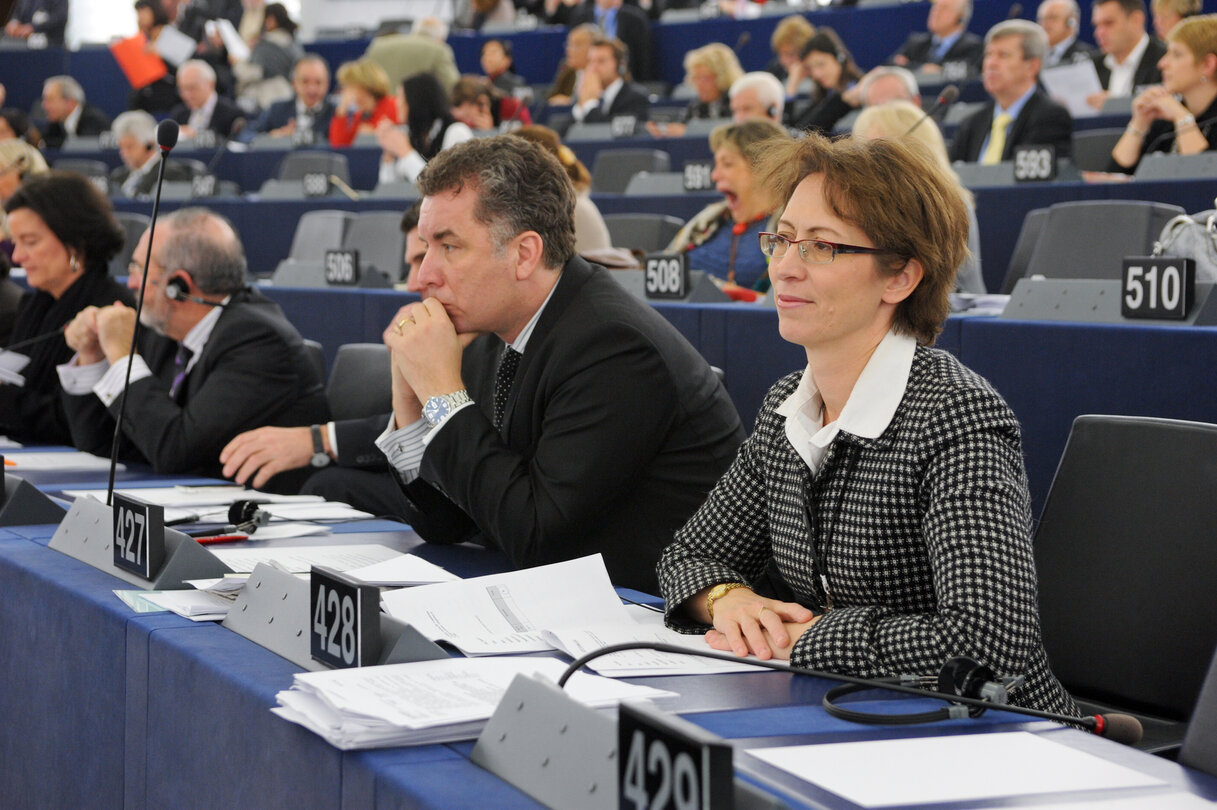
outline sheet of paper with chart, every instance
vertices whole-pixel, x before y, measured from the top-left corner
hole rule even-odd
[[[612,587],[600,554],[570,561],[518,571],[383,593],[382,604],[386,613],[411,625],[429,639],[451,643],[467,655],[499,655],[552,650],[552,646],[541,637],[543,628],[550,626],[630,622],[628,615]]]

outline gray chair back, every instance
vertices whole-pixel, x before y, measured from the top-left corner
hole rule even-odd
[[[305,212],[298,221],[288,258],[305,261],[323,261],[326,250],[341,248],[351,221],[355,215],[347,211],[325,209]]]
[[[147,228],[150,222],[150,217],[140,213],[121,211],[116,211],[114,215],[124,232],[124,246],[110,261],[108,267],[110,275],[117,277],[127,275],[129,265],[136,247],[143,233]]]
[[[672,195],[684,193],[684,185],[683,174],[679,172],[658,172],[642,171],[631,177],[624,191],[626,195],[638,196],[649,195]]]
[[[276,179],[288,181],[301,181],[305,175],[313,173],[322,173],[339,177],[342,181],[349,184],[350,180],[349,162],[346,155],[334,152],[315,150],[293,151],[283,157],[276,174]]]
[[[1152,153],[1144,156],[1138,166],[1133,176],[1138,180],[1162,180],[1208,178],[1217,177],[1217,152],[1203,152],[1192,155],[1178,155],[1166,153]]]
[[[343,248],[359,251],[361,269],[365,271],[373,267],[381,273],[390,284],[404,280],[404,268],[405,236],[400,229],[402,214],[397,211],[370,211],[354,214],[343,241]]]
[[[1006,275],[1000,292],[1007,295],[1011,294],[1018,280],[1025,277],[1027,268],[1041,233],[1048,214],[1048,208],[1040,208],[1028,212],[1023,223],[1009,263]]]
[[[623,247],[650,253],[659,252],[669,244],[684,224],[679,218],[668,215],[648,214],[610,214],[603,217],[609,232],[612,244],[617,247]]]
[[[1115,279],[1121,276],[1123,258],[1134,255],[1148,255],[1166,223],[1175,216],[1186,213],[1180,206],[1136,200],[1101,200],[1060,203],[1051,206],[1026,271],[1027,276],[1041,275],[1047,278],[1082,279]]]
[[[611,193],[620,193],[624,192],[631,178],[639,172],[670,172],[670,158],[667,152],[656,149],[604,149],[597,152],[592,171],[592,192]]]
[[[333,420],[361,418],[388,412],[392,409],[391,376],[389,353],[387,347],[378,343],[343,344],[338,349],[326,388],[326,394]]]
[[[1107,171],[1111,161],[1111,155],[1113,148],[1125,131],[1122,127],[1079,131],[1073,132],[1073,147],[1072,158],[1079,169],[1089,171]]]

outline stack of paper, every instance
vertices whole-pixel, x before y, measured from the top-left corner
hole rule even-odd
[[[403,554],[384,561],[346,571],[348,576],[365,584],[381,587],[407,587],[460,580],[457,576],[443,568],[412,554]]]
[[[30,361],[30,357],[17,352],[0,350],[0,383],[24,387],[25,379],[21,372]]]
[[[222,596],[212,592],[200,590],[171,590],[145,593],[145,599],[186,618],[196,621],[214,621],[223,620],[227,615],[235,599],[235,594],[231,596]]]
[[[315,564],[341,571],[345,571],[383,561],[400,555],[400,552],[379,544],[357,544],[353,545],[246,548],[211,548],[212,553],[233,571],[239,573],[251,573],[258,563],[271,564],[289,573],[308,573]]]
[[[105,471],[109,469],[111,461],[108,459],[82,452],[64,452],[60,451],[28,452],[23,451],[6,456],[6,462],[10,462],[18,474],[24,471]],[[126,469],[120,462],[115,469],[122,471]]]
[[[579,559],[512,572],[388,592],[381,595],[385,612],[412,626],[432,641],[448,641],[467,655],[498,655],[545,651],[554,647],[541,636],[546,627],[630,622],[629,617],[610,583],[602,558],[599,554]]]
[[[296,674],[292,689],[277,694],[280,705],[271,712],[308,728],[342,750],[449,742],[475,738],[493,713],[501,697],[517,674],[531,674],[555,682],[566,666],[558,660],[540,658],[503,657],[470,659],[457,658],[394,665]],[[668,692],[577,672],[566,684],[566,691],[575,699],[592,707],[610,707],[621,701],[674,696]]]

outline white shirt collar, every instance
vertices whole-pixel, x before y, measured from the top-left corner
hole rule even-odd
[[[84,102],[79,102],[69,115],[64,120],[64,131],[75,136],[83,110]]]
[[[916,339],[893,331],[886,335],[870,358],[855,384],[837,420],[827,425],[822,424],[822,398],[815,384],[811,368],[806,368],[796,390],[775,409],[777,413],[786,418],[785,429],[788,440],[814,474],[831,444],[841,430],[863,438],[876,439],[886,430],[904,396],[916,347]]]
[[[1107,54],[1104,58],[1104,62],[1111,72],[1108,84],[1108,93],[1112,96],[1131,96],[1134,89],[1134,75],[1144,55],[1149,43],[1149,34],[1143,34],[1140,40],[1122,63],[1117,62],[1113,55]]]
[[[203,105],[197,110],[193,111],[189,117],[190,125],[198,129],[209,128],[214,111],[217,104],[218,96],[217,92],[212,92]]]
[[[557,281],[552,287],[550,292],[530,320],[521,331],[515,340],[510,345],[510,347],[522,355],[540,317],[562,280],[562,276],[560,274]]]
[[[182,345],[189,349],[192,353],[186,367],[187,374],[191,371],[199,358],[223,311],[223,306],[216,306],[196,324],[191,328],[182,341]],[[231,301],[232,295],[224,297],[221,303],[226,305]]]
[[[624,85],[624,79],[618,78],[603,91],[601,101],[601,107],[606,111],[611,107],[616,97]]]
[[[1077,35],[1074,34],[1067,37],[1056,45],[1049,47],[1046,56],[1045,62],[1051,62],[1053,65],[1059,63],[1064,57],[1065,52],[1077,41]]]

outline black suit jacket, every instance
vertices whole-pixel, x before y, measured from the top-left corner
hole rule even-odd
[[[1047,96],[1043,91],[1036,89],[1008,130],[1002,160],[1010,160],[1017,145],[1054,145],[1058,157],[1070,157],[1072,149],[1072,118],[1067,109]],[[951,161],[976,161],[980,159],[982,146],[991,129],[995,108],[994,102],[990,101],[982,108],[961,122],[954,137],[951,150]]]
[[[905,56],[908,60],[907,68],[914,71],[926,64],[966,63],[968,75],[974,75],[979,73],[984,52],[984,44],[980,37],[970,32],[964,31],[940,61],[932,57],[933,35],[927,32],[911,34],[903,45],[893,56]]]
[[[1158,63],[1166,53],[1167,47],[1162,41],[1151,36],[1147,47],[1134,73],[1133,86],[1133,92],[1135,96],[1137,88],[1160,83],[1162,79],[1161,74],[1158,68]],[[1102,87],[1107,90],[1110,79],[1111,72],[1105,63],[1105,54],[1097,50],[1092,57]]]
[[[1095,47],[1079,39],[1075,39],[1063,53],[1061,59],[1057,63],[1050,65],[1045,61],[1043,66],[1045,69],[1052,67],[1071,64],[1082,61],[1093,60],[1094,54],[1098,51]]]
[[[623,5],[618,9],[617,22],[617,37],[627,46],[629,59],[629,69],[633,79],[640,81],[652,79],[651,44],[651,24],[644,12],[636,6]],[[596,23],[594,0],[586,0],[570,14],[569,26],[573,27],[582,23]]]
[[[148,331],[139,351],[154,375],[132,382],[124,420],[121,456],[149,462],[158,473],[193,473],[220,478],[219,454],[226,443],[239,433],[262,426],[299,426],[329,421],[322,379],[308,356],[300,336],[276,305],[254,290],[237,292],[221,315],[176,399],[169,397],[178,343]],[[108,455],[118,404],[117,399],[108,410],[92,392],[78,396],[63,394],[75,445],[81,450]]]
[[[462,376],[475,405],[460,410],[430,439],[418,478],[403,489],[411,505],[407,519],[421,536],[440,543],[473,540],[502,549],[516,566],[528,567],[601,552],[614,584],[655,592],[655,566],[661,552],[732,461],[743,436],[739,418],[721,383],[697,351],[661,316],[626,292],[604,269],[574,257],[568,263],[529,340],[506,405],[501,432],[491,422],[495,373],[504,342],[492,334],[477,338],[463,353]]]
[[[126,182],[131,173],[131,169],[124,164],[113,169],[109,176],[112,196],[120,197],[137,197],[149,195],[155,190],[159,169],[155,166],[141,177],[132,195],[125,194],[121,185]],[[185,165],[175,160],[170,159],[166,162],[164,176],[165,182],[183,182],[190,181],[193,176],[191,170]]]
[[[292,120],[296,118],[296,97],[275,102],[268,106],[258,119],[252,128],[255,133],[265,133],[284,127]],[[335,105],[327,98],[322,102],[320,114],[314,117],[313,128],[315,143],[322,144],[328,142],[328,137],[330,121],[335,111]]]
[[[97,136],[109,130],[111,122],[110,118],[99,108],[86,102],[82,108],[75,134],[79,136]],[[62,146],[68,136],[62,122],[45,122],[44,141],[49,148],[58,148]]]
[[[584,119],[586,123],[608,122],[618,116],[634,116],[638,122],[646,121],[649,117],[650,103],[649,95],[644,87],[636,83],[626,81],[615,97],[607,113],[598,106],[587,113]]]
[[[237,120],[245,117],[245,112],[232,101],[224,96],[219,95],[210,120],[208,128],[222,138],[230,134]],[[187,124],[190,118],[191,110],[184,104],[178,104],[170,113],[170,117],[181,125]]]

